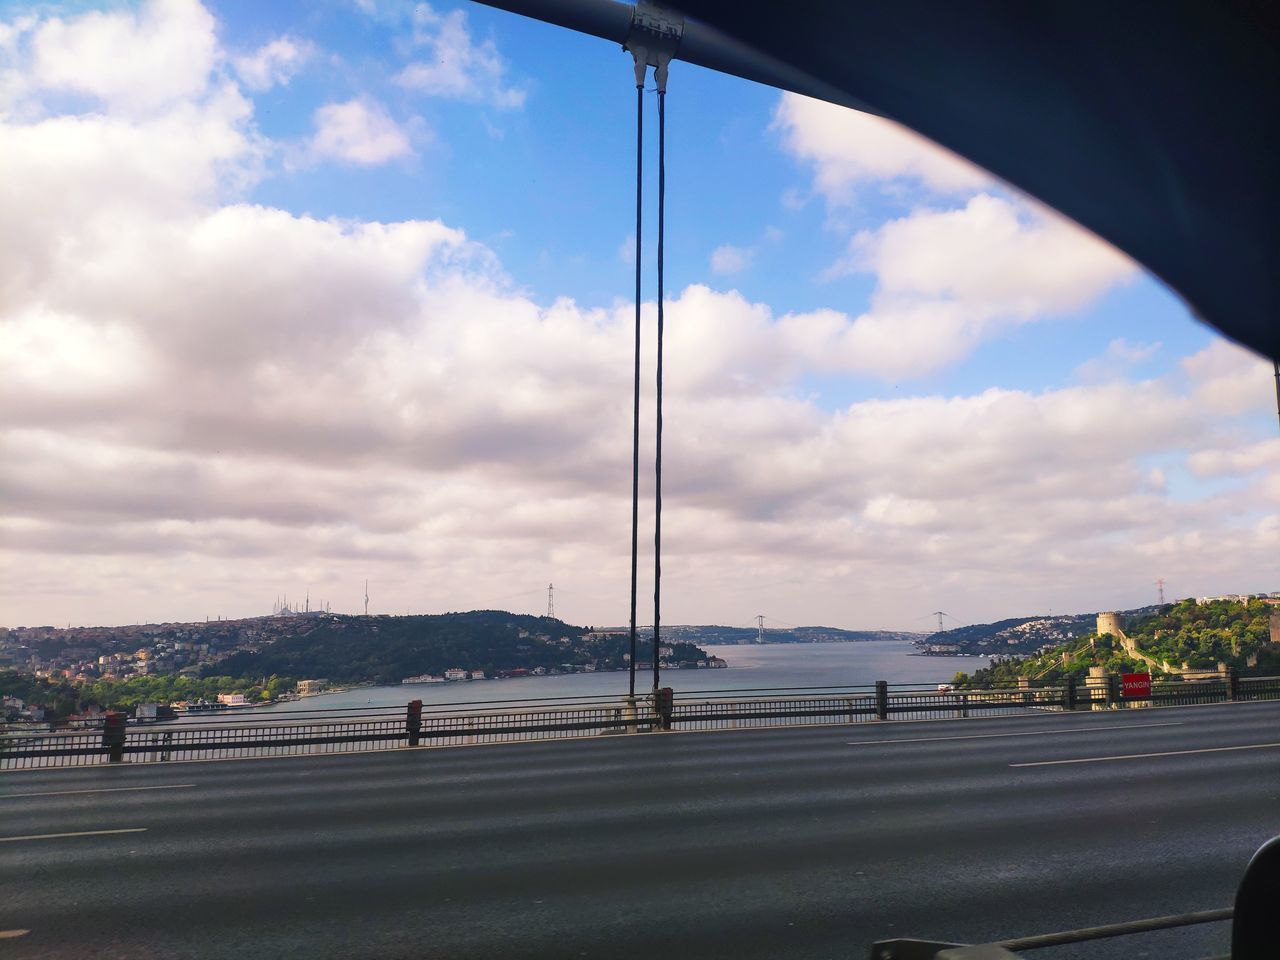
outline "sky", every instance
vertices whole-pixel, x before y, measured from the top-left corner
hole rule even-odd
[[[635,120],[631,59],[614,45],[469,3],[368,1],[0,4],[0,625],[91,625],[263,615],[280,596],[345,612],[384,613],[435,613],[483,607],[542,613],[553,581],[557,616],[576,625],[625,624],[629,592]],[[924,631],[940,609],[960,623],[1154,603],[1160,578],[1169,597],[1280,589],[1280,449],[1270,365],[1194,321],[1177,297],[1108,245],[957,157],[890,122],[676,62],[668,88],[662,621],[670,623],[784,623]],[[652,611],[655,141],[646,144],[640,620]],[[645,93],[652,134],[656,93]]]

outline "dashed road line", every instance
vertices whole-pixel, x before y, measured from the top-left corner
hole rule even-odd
[[[147,828],[123,828],[104,830],[58,833],[9,837],[0,837],[0,843],[36,840],[42,840],[126,834],[146,832]]]
[[[1194,749],[1137,754],[1041,761],[1017,763],[1010,763],[1009,767],[1034,767],[1056,765],[1075,764],[1163,757],[1262,749],[1280,748],[1280,741],[1271,743],[1254,744]]]
[[[900,738],[876,740],[864,740],[847,742],[850,746],[880,744],[937,742],[963,740],[992,739],[997,738],[1037,736],[1076,733],[1105,733],[1112,730],[1157,727],[1180,726],[1182,722],[1168,722],[1114,725],[1091,727],[1079,727],[1060,730],[1046,730],[993,734],[981,734],[945,737],[913,738]]]
[[[0,800],[26,798],[65,796],[108,793],[150,791],[192,788],[196,786],[193,782],[184,784],[157,785],[128,787],[104,788],[10,794],[0,794]]]

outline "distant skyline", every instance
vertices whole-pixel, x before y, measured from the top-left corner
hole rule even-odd
[[[278,594],[324,596],[336,612],[372,612],[425,614],[487,607],[538,613],[554,580],[557,615],[574,624],[623,624],[628,606],[634,101],[629,59],[613,45],[468,3],[77,2],[4,4],[0,17],[0,624],[100,625],[262,615]],[[677,63],[669,85],[664,620],[746,626],[760,612],[785,623],[916,631],[939,608],[966,622],[1154,603],[1160,577],[1169,598],[1273,590],[1280,554],[1280,455],[1272,366],[1199,325],[1175,296],[1107,245],[923,139],[881,120]],[[651,605],[653,284],[647,290],[641,606]],[[652,265],[652,208],[643,254]]]

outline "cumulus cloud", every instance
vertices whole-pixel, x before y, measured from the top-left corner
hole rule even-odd
[[[1271,363],[1245,348],[1224,340],[1216,340],[1201,351],[1183,360],[1183,368],[1195,384],[1195,399],[1211,411],[1229,416],[1269,407],[1274,401],[1274,390],[1268,376],[1272,369]]]
[[[311,149],[315,156],[360,166],[375,166],[412,155],[413,151],[408,135],[379,103],[356,99],[340,103],[330,103],[317,109],[314,116],[316,130],[311,142]]]
[[[1076,312],[1137,272],[1130,260],[1086,231],[1038,204],[997,194],[991,178],[971,164],[889,120],[786,93],[776,107],[774,125],[781,133],[784,149],[812,170],[812,187],[834,211],[854,203],[860,188],[871,187],[920,200],[911,214],[850,235],[846,251],[822,275],[827,280],[864,272],[876,274],[877,284],[870,309],[843,331],[842,356],[828,358],[837,367],[853,365],[892,378],[926,373],[961,361],[979,345],[1008,327]],[[827,339],[835,317],[826,314],[794,321],[796,326],[818,327],[817,340]],[[964,205],[938,206],[947,197]]]
[[[492,254],[447,223],[321,219],[249,202],[267,145],[255,127],[252,104],[218,72],[227,55],[215,43],[187,96],[153,101],[122,93],[56,111],[39,85],[24,87],[22,109],[0,123],[0,489],[5,617],[22,622],[95,622],[264,612],[276,592],[306,588],[350,611],[367,576],[377,610],[436,610],[501,605],[523,584],[562,583],[571,621],[619,622],[628,581],[632,305],[537,301],[507,282]],[[860,238],[855,253],[882,285],[870,315],[853,317],[833,310],[796,314],[695,284],[668,303],[665,565],[671,621],[746,619],[764,598],[829,622],[868,626],[909,624],[922,605],[989,594],[992,617],[1022,607],[1119,606],[1114,586],[1159,575],[1213,589],[1245,588],[1280,550],[1279,502],[1262,480],[1229,492],[1170,498],[1147,460],[1184,462],[1186,449],[1222,452],[1191,464],[1197,475],[1259,476],[1273,459],[1271,446],[1230,459],[1238,429],[1199,396],[1244,362],[1228,348],[1211,348],[1176,375],[1136,384],[1123,378],[1046,391],[1001,390],[824,405],[805,385],[814,373],[918,369],[896,342],[1004,322],[1081,303],[1123,270],[1058,246],[1057,226],[986,200],[958,213],[923,210]],[[952,219],[970,217],[992,236],[1004,270],[971,261]],[[1024,242],[1063,261],[1070,283],[1025,270],[1013,248]],[[146,51],[156,13],[145,7],[115,42]],[[72,47],[101,14],[63,23]],[[653,304],[644,304],[646,364],[652,365]]]
[[[152,0],[136,11],[91,12],[69,21],[54,17],[40,25],[32,39],[31,71],[37,87],[90,95],[115,112],[146,113],[174,102],[199,96],[209,85],[211,72],[220,55],[213,16],[196,0]]]
[[[245,85],[254,91],[264,91],[278,85],[287,85],[313,54],[314,48],[309,42],[286,36],[272,40],[252,53],[233,58],[233,63],[237,74]]]
[[[851,321],[831,310],[789,318],[785,325],[819,368],[871,373],[891,379],[930,372],[960,360],[982,342],[1006,327],[1075,312],[1136,272],[1130,261],[1066,220],[1046,212],[1036,212],[1002,198],[980,193],[961,208],[944,210],[921,209],[873,230],[859,232],[850,241],[848,254],[833,268],[833,273],[869,272],[877,277],[870,310]]]
[[[517,108],[523,106],[528,93],[524,88],[507,84],[506,63],[491,40],[476,42],[469,31],[465,10],[456,10],[443,14],[437,12],[428,4],[422,3],[415,8],[413,19],[413,41],[421,53],[396,76],[398,83],[409,89],[432,95],[467,101],[486,103],[499,108]]]
[[[904,181],[944,194],[969,193],[989,187],[993,179],[979,168],[893,121],[787,92],[780,99],[773,118],[787,151],[813,168],[815,189],[831,204],[850,203],[858,187],[873,184],[880,188]]]

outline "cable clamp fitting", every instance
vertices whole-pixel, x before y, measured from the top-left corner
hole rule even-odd
[[[684,17],[667,7],[645,0],[638,0],[634,9],[630,29],[622,47],[633,55],[637,87],[643,87],[645,73],[648,66],[655,67],[655,79],[659,93],[665,93],[669,63],[676,53],[684,33],[685,23]]]

